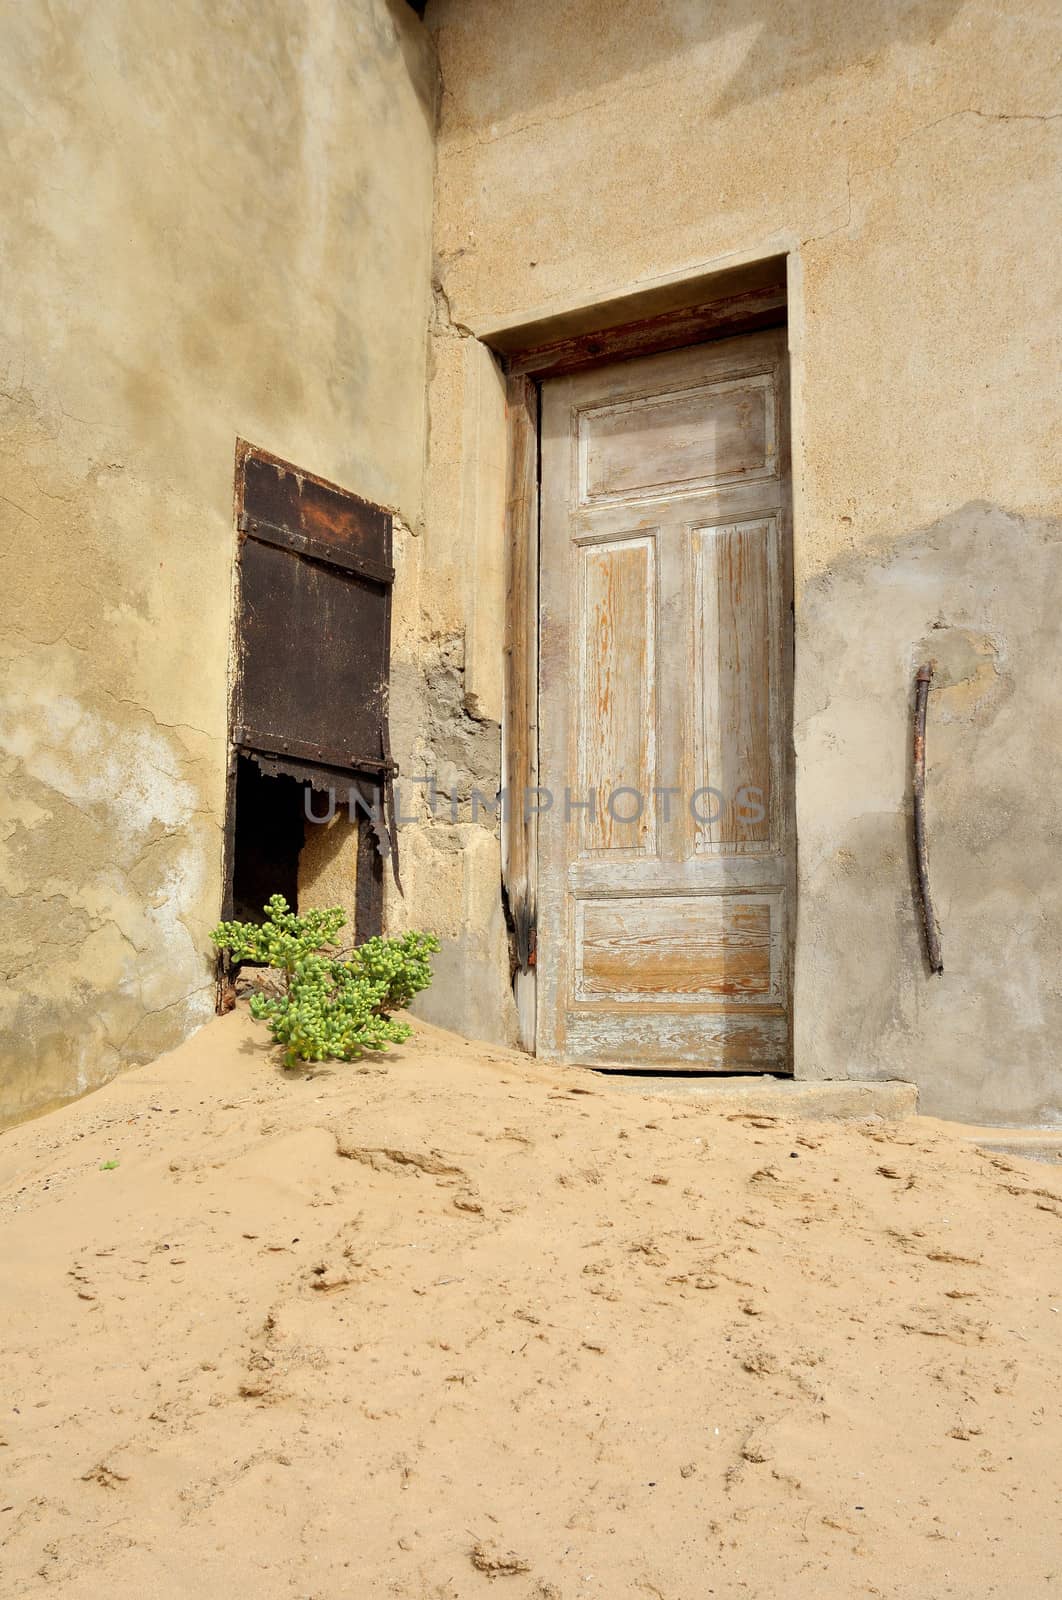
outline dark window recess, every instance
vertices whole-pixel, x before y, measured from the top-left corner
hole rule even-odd
[[[233,861],[232,916],[241,921],[260,922],[263,905],[273,893],[282,893],[290,905],[297,906],[299,857],[304,841],[304,790],[292,777],[267,777],[253,760],[245,756],[236,757],[235,808],[239,846]]]
[[[257,917],[268,894],[279,892],[297,906],[299,853],[305,840],[305,792],[335,790],[337,809],[355,797],[359,831],[356,856],[356,937],[360,940],[381,930],[383,859],[388,852],[400,888],[393,811],[393,775],[387,717],[392,569],[392,517],[388,511],[241,442],[237,451],[238,580],[236,670],[232,696],[226,915]],[[323,815],[328,803],[320,798],[313,809]]]

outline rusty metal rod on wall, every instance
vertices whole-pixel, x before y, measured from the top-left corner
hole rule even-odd
[[[913,748],[914,768],[914,829],[919,898],[925,936],[926,952],[931,971],[938,974],[944,971],[938,927],[930,890],[925,810],[925,739],[928,692],[933,675],[933,663],[926,663],[919,667],[917,674]]]

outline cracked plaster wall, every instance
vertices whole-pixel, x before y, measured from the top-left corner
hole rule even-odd
[[[1062,1078],[1057,1062],[1062,915],[1056,820],[1060,742],[1055,663],[1062,592],[1057,556],[1059,315],[1056,236],[1060,194],[1059,11],[1049,0],[1002,8],[985,0],[929,0],[900,4],[772,0],[545,0],[521,8],[485,0],[431,0],[443,88],[435,190],[436,344],[474,346],[467,333],[518,324],[660,281],[786,250],[789,257],[794,422],[797,790],[799,862],[794,1064],[802,1077],[901,1076],[919,1082],[924,1110],[1009,1121],[1062,1119]],[[942,661],[930,706],[931,850],[947,963],[942,980],[925,974],[911,901],[907,832],[910,678],[920,651]],[[458,481],[477,445],[464,414],[437,383],[431,403],[431,443]]]
[[[0,298],[0,529],[4,560],[0,742],[0,970],[0,1120],[17,1119],[99,1083],[121,1066],[172,1046],[213,1011],[207,934],[220,909],[235,443],[239,434],[399,512],[399,547],[423,521],[425,335],[430,303],[430,226],[436,70],[429,39],[403,0],[233,0],[164,7],[141,0],[62,0],[8,8],[0,30],[3,294]]]
[[[503,379],[489,351],[450,320],[448,306],[436,283],[428,344],[428,445],[424,519],[415,536],[399,542],[392,637],[391,738],[399,774],[403,898],[386,882],[386,912],[389,928],[430,925],[442,938],[433,984],[413,1005],[424,1018],[475,1038],[515,1043],[517,1028],[510,976],[509,940],[501,897],[499,824],[486,803],[472,804],[475,791],[491,802],[500,783],[505,581],[504,548],[506,437]],[[432,803],[430,781],[441,797]]]

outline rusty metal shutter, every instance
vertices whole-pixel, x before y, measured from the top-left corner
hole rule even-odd
[[[392,513],[339,487],[241,442],[237,456],[238,589],[236,670],[232,707],[232,742],[237,751],[252,758],[267,773],[288,775],[322,790],[355,788],[377,815],[376,831],[382,851],[390,849],[397,882],[393,824],[385,828],[382,818],[389,813],[394,767],[390,752],[387,715],[392,580]]]

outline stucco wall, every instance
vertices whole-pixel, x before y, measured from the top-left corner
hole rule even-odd
[[[441,939],[434,983],[415,1003],[416,1012],[431,1021],[481,1039],[508,1042],[516,1039],[516,1016],[510,980],[508,939],[502,903],[498,817],[489,810],[500,780],[505,578],[504,547],[506,447],[504,384],[497,363],[485,347],[453,326],[444,297],[435,292],[430,328],[427,401],[430,419],[424,526],[420,536],[406,542],[398,563],[392,644],[391,739],[402,772],[397,785],[401,816],[409,820],[400,832],[404,897],[398,897],[388,879],[385,908],[389,927],[431,926]]]
[[[2,770],[0,1117],[14,1118],[100,1082],[120,1065],[172,1045],[213,1010],[206,934],[219,913],[233,533],[233,457],[237,434],[397,510],[400,563],[422,519],[435,71],[429,39],[404,0],[194,0],[172,7],[141,0],[55,0],[55,4],[7,6],[0,30],[0,471],[4,563],[0,735]]]
[[[1062,880],[1057,802],[1062,756],[1054,667],[1062,589],[1057,382],[1060,324],[1056,267],[1062,125],[1057,109],[1058,10],[1046,0],[1005,8],[979,0],[926,0],[920,4],[785,3],[781,0],[539,0],[532,6],[487,0],[431,0],[443,88],[434,231],[438,290],[452,328],[482,334],[677,276],[783,251],[789,254],[794,430],[799,890],[795,1009],[798,1074],[915,1078],[925,1110],[1000,1120],[1062,1119]],[[942,661],[930,708],[931,846],[947,968],[941,979],[926,975],[912,901],[907,839],[909,702],[914,664],[926,653]],[[432,406],[432,449],[462,450],[451,409]]]

